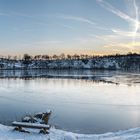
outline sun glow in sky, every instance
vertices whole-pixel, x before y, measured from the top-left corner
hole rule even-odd
[[[71,54],[77,53],[78,54],[109,54],[122,53],[135,52],[139,53],[140,51],[140,0],[0,0],[0,55],[23,55],[24,53],[28,53],[33,55],[38,54],[58,54],[62,53]]]

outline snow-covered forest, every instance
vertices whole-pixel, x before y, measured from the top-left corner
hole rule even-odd
[[[63,54],[59,56],[54,55],[51,57],[50,57],[47,55],[38,55],[33,57],[27,54],[25,54],[22,59],[12,58],[0,58],[0,69],[100,69],[119,70],[140,70],[140,54],[136,54],[118,55],[100,56],[96,56],[80,55],[82,56],[76,55],[71,56],[69,55],[66,56]]]

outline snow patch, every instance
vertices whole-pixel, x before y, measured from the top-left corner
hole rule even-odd
[[[39,131],[35,129],[27,129],[32,133],[25,133],[21,132],[13,131],[13,127],[9,126],[5,126],[0,124],[0,140],[131,140],[135,139],[136,140],[140,139],[140,128],[131,129],[112,133],[98,134],[78,134],[61,130],[60,130],[53,128],[52,128],[49,130],[50,134],[46,135],[37,133],[39,132]]]

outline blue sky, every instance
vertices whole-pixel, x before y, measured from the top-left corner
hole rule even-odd
[[[28,53],[33,55],[40,54],[61,54],[59,53],[74,54],[76,53],[81,54],[108,54],[134,52],[140,52],[140,35],[139,30],[140,24],[139,20],[140,10],[140,0],[0,0],[0,55],[23,55],[24,53]]]

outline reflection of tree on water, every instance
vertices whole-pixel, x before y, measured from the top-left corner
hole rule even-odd
[[[32,77],[31,76],[28,70],[24,69],[26,70],[23,70],[23,76],[22,74],[23,79],[28,80],[30,78],[28,77]]]
[[[0,70],[0,78],[19,78],[27,80],[29,79],[38,78],[45,78],[66,79],[75,79],[79,80],[90,81],[98,83],[100,82],[104,83],[117,84],[124,83],[128,85],[135,84],[139,84],[140,82],[140,74],[138,73],[131,72],[113,71],[93,70],[95,71],[91,70],[55,70],[39,69],[33,70],[25,69],[23,70]]]

